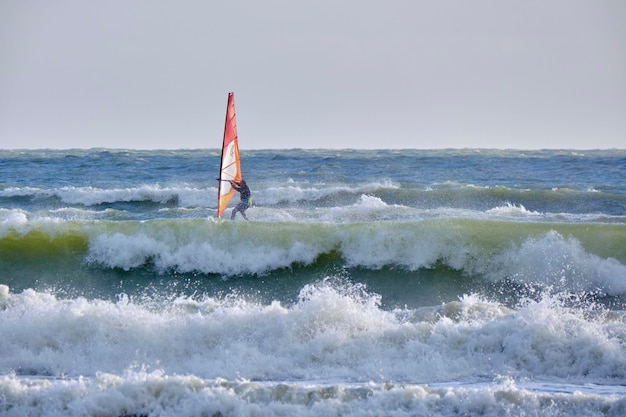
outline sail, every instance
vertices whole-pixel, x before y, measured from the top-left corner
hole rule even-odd
[[[224,132],[222,150],[218,190],[218,218],[220,218],[227,207],[231,199],[235,193],[235,191],[228,180],[240,181],[242,177],[241,172],[239,148],[238,144],[236,122],[234,100],[234,93],[230,92],[228,95],[228,99]]]

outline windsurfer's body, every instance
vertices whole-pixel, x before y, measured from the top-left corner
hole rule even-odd
[[[231,220],[234,220],[237,212],[240,212],[244,219],[248,220],[245,214],[245,212],[250,205],[250,200],[251,192],[244,179],[240,179],[242,180],[238,182],[231,180],[230,183],[233,188],[240,193],[240,201],[237,205],[232,211],[231,216]]]

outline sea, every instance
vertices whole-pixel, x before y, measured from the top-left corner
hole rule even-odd
[[[0,150],[0,416],[98,416],[102,417],[177,416],[626,416],[626,150],[494,150],[484,149],[392,150],[320,149],[248,150],[241,144],[242,170],[252,192],[253,206],[246,211],[249,221],[229,217],[238,195],[222,218],[215,216],[220,153],[218,149],[172,150]]]

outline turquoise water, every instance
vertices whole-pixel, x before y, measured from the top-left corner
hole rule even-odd
[[[626,376],[626,151],[361,150],[242,150],[244,176],[252,190],[254,205],[247,213],[250,221],[215,219],[219,150],[137,151],[104,150],[0,151],[0,414],[13,415],[371,415],[623,415]]]

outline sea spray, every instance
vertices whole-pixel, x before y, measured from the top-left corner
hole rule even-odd
[[[243,377],[255,380],[304,380],[394,381],[407,383],[440,382],[452,380],[481,381],[504,375],[515,377],[557,377],[582,382],[605,383],[626,377],[623,317],[604,313],[591,315],[562,303],[557,296],[545,296],[539,301],[527,301],[512,310],[495,303],[472,295],[446,304],[434,315],[426,316],[418,309],[386,311],[380,307],[380,295],[370,293],[359,285],[337,285],[334,279],[302,287],[299,301],[289,306],[278,302],[261,304],[236,297],[214,298],[207,295],[197,296],[182,305],[180,297],[174,301],[121,297],[116,301],[58,298],[53,295],[29,290],[16,294],[5,294],[0,330],[11,337],[0,342],[5,355],[0,360],[0,370],[24,375],[72,376],[93,375],[98,372],[118,373],[136,368],[180,374],[190,373],[206,379],[221,377],[231,379]]]

